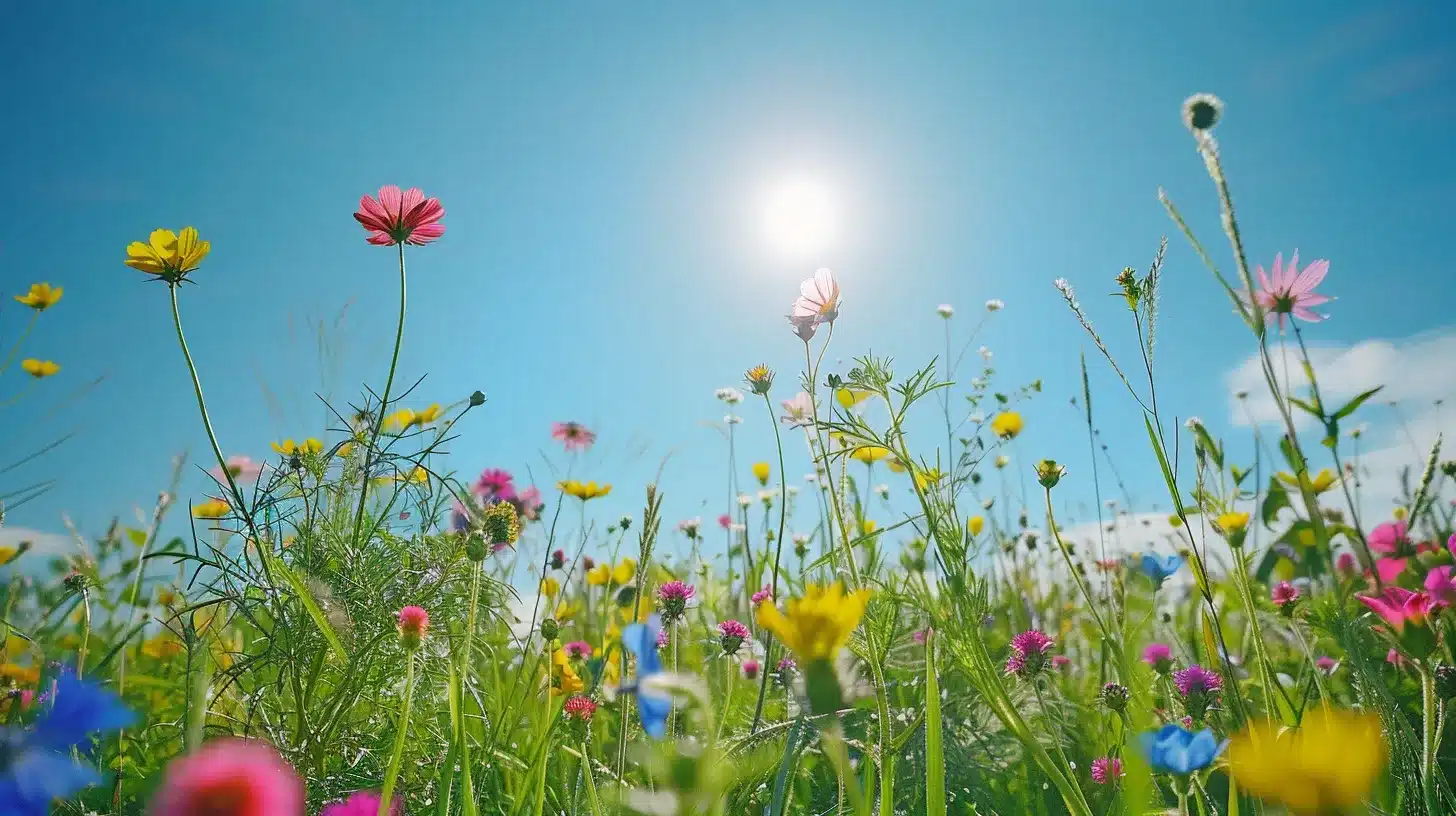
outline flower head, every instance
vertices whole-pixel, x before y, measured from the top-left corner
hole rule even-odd
[[[366,240],[371,244],[385,246],[401,244],[423,245],[438,239],[444,234],[445,226],[440,223],[445,211],[438,198],[428,198],[416,187],[402,192],[398,186],[388,185],[380,188],[377,199],[367,195],[362,197],[354,217],[370,234]]]
[[[761,461],[753,464],[751,468],[753,474],[756,480],[762,485],[767,485],[771,474],[771,469],[769,463]]]
[[[757,623],[772,632],[803,663],[830,662],[838,655],[859,623],[871,594],[869,589],[846,593],[840,584],[825,586],[812,584],[806,585],[803,597],[789,599],[782,613],[775,604],[760,604],[756,610]]]
[[[809,326],[812,337],[812,329],[822,323],[831,323],[837,318],[840,306],[840,289],[833,272],[827,268],[821,268],[815,271],[814,277],[801,283],[801,292],[792,305],[789,319],[795,326],[797,332],[800,324]]]
[[[1006,673],[1028,678],[1033,677],[1045,669],[1049,660],[1047,653],[1054,644],[1053,640],[1043,632],[1033,629],[1022,632],[1011,639],[1011,652],[1006,665]]]
[[[357,791],[344,800],[326,805],[319,811],[319,816],[377,816],[382,796],[376,791]],[[402,798],[395,796],[388,811],[389,816],[403,816],[403,803]]]
[[[1211,129],[1217,124],[1223,109],[1223,103],[1218,97],[1207,93],[1198,93],[1185,100],[1182,109],[1184,125],[1197,134]]]
[[[1408,622],[1417,626],[1424,626],[1433,608],[1434,603],[1432,598],[1427,592],[1414,592],[1397,586],[1387,586],[1380,596],[1356,595],[1358,600],[1385,620],[1396,634],[1401,634]]]
[[[1113,682],[1109,682],[1104,685],[1100,694],[1100,699],[1108,709],[1119,713],[1125,710],[1130,696],[1130,691],[1126,686]]]
[[[213,467],[209,472],[218,482],[225,482],[228,475],[238,482],[251,482],[257,479],[261,473],[262,465],[253,461],[250,457],[243,455],[233,455],[226,460],[226,474],[220,466]]]
[[[54,375],[60,371],[60,366],[53,361],[28,358],[21,361],[21,367],[24,372],[29,374],[37,379],[45,378]]]
[[[784,412],[780,418],[782,422],[795,427],[801,427],[813,424],[814,405],[809,394],[801,391],[792,398],[781,403]]]
[[[1225,746],[1218,742],[1212,730],[1204,729],[1195,733],[1175,724],[1166,724],[1158,731],[1139,734],[1139,745],[1151,768],[1157,772],[1185,775],[1210,765],[1222,751]]]
[[[1317,668],[1323,673],[1328,676],[1333,675],[1339,666],[1339,662],[1333,658],[1328,656],[1320,656],[1315,662]]]
[[[586,501],[608,495],[612,487],[611,483],[599,485],[595,481],[583,482],[572,480],[568,480],[557,483],[562,492],[581,500]]]
[[[951,304],[940,304],[936,310],[938,315],[945,319],[949,319],[953,316],[954,310]]]
[[[751,681],[757,679],[762,668],[761,663],[756,659],[751,657],[742,660],[740,664],[740,669],[744,679]]]
[[[1055,487],[1066,474],[1066,467],[1050,459],[1043,459],[1036,465],[1035,470],[1039,484],[1048,489]]]
[[[174,285],[185,279],[189,273],[196,270],[210,251],[210,242],[199,240],[198,230],[190,226],[185,228],[178,234],[166,229],[157,229],[152,232],[147,243],[133,242],[127,248],[126,265],[152,275]]]
[[[1121,777],[1123,773],[1121,760],[1115,757],[1100,757],[1092,761],[1090,771],[1091,777],[1095,783],[1104,785],[1115,783],[1117,779]]]
[[[1024,421],[1018,412],[1011,411],[1005,411],[996,415],[991,422],[992,433],[1003,439],[1013,439],[1022,432],[1024,425]]]
[[[1277,607],[1284,609],[1292,606],[1301,596],[1300,590],[1288,581],[1281,581],[1271,589],[1271,600]]]
[[[985,308],[987,312],[995,312],[1004,308],[1004,302],[999,299],[990,299],[985,302]]]
[[[1171,670],[1173,663],[1172,649],[1166,644],[1160,643],[1150,643],[1143,651],[1142,660],[1154,669],[1157,673],[1166,675]]]
[[[887,458],[891,456],[891,452],[887,447],[876,445],[866,445],[855,448],[850,454],[850,458],[868,465],[872,465],[877,462]]]
[[[54,691],[48,695],[51,704],[29,730],[23,730],[15,725],[0,727],[5,755],[0,765],[0,812],[22,816],[46,816],[53,799],[69,797],[81,789],[100,782],[102,778],[94,769],[73,760],[73,752],[87,749],[94,732],[109,732],[131,725],[135,717],[112,692],[77,678],[74,672],[64,669],[56,680]],[[19,699],[22,708],[28,706],[23,691]],[[13,710],[10,722],[16,722]]]
[[[1187,668],[1173,673],[1173,681],[1180,694],[1186,698],[1198,694],[1213,694],[1219,692],[1222,687],[1222,679],[1218,674],[1195,664]]]
[[[152,802],[150,812],[156,816],[192,816],[203,813],[224,816],[263,816],[267,814],[298,814],[303,812],[305,804],[303,784],[292,768],[265,742],[224,739],[207,743],[194,753],[177,758],[168,767],[161,787]]]
[[[418,648],[426,635],[429,627],[429,616],[426,610],[418,606],[411,605],[401,608],[397,614],[397,627],[400,639],[405,648],[412,651]]]
[[[766,583],[762,588],[751,595],[751,605],[756,608],[760,604],[764,602],[773,603],[772,587]]]
[[[696,593],[695,588],[681,581],[674,580],[659,586],[657,594],[660,610],[663,618],[669,625],[682,617],[689,601],[693,599]]]
[[[564,703],[563,712],[567,718],[579,720],[584,722],[590,721],[597,707],[596,703],[589,698],[578,695],[570,698]]]
[[[219,498],[211,498],[193,505],[192,514],[194,518],[215,520],[228,516],[231,512],[231,505],[226,501]]]
[[[53,287],[48,283],[43,282],[32,284],[27,294],[14,296],[14,300],[39,312],[44,311],[59,302],[63,295],[64,289],[60,287]]]
[[[768,394],[773,382],[775,374],[766,364],[759,364],[745,371],[745,382],[753,393],[760,396]]]
[[[985,520],[983,516],[972,516],[967,519],[967,529],[971,536],[978,536],[984,528]]]
[[[748,628],[742,622],[730,619],[720,622],[717,627],[721,647],[724,654],[736,654],[750,635]]]
[[[743,399],[743,394],[736,389],[729,387],[720,388],[715,391],[715,397],[725,403],[731,405],[741,403]]]
[[[513,544],[519,539],[521,527],[518,511],[514,505],[505,501],[497,501],[487,506],[481,516],[482,531],[489,543],[496,546]]]
[[[1184,561],[1183,556],[1176,554],[1162,556],[1155,554],[1143,554],[1139,561],[1139,568],[1156,586],[1161,587],[1165,580],[1177,572],[1181,567]]]
[[[1259,287],[1251,296],[1266,313],[1266,321],[1272,323],[1277,321],[1282,330],[1287,316],[1292,315],[1308,322],[1320,322],[1326,317],[1311,311],[1312,307],[1328,302],[1329,297],[1315,293],[1314,289],[1323,281],[1328,271],[1329,264],[1328,260],[1318,260],[1311,263],[1302,271],[1298,271],[1298,254],[1296,250],[1287,267],[1282,265],[1282,253],[1276,256],[1272,269],[1272,275],[1266,273],[1262,266],[1255,267]]]
[[[1285,728],[1281,723],[1266,720],[1252,724],[1229,742],[1229,771],[1241,789],[1265,799],[1278,800],[1296,814],[1343,812],[1359,805],[1384,770],[1386,754],[1380,719],[1374,714],[1318,707],[1303,718],[1297,731]]]
[[[596,434],[588,429],[583,424],[573,421],[555,422],[552,425],[551,435],[554,440],[562,443],[567,452],[589,450],[596,440]]]
[[[1399,521],[1381,523],[1371,530],[1366,539],[1371,550],[1379,553],[1395,555],[1408,553],[1412,546],[1408,534],[1408,525],[1406,521]]]

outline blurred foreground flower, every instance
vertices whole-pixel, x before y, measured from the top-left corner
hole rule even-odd
[[[318,816],[377,816],[381,803],[381,795],[376,791],[359,791],[350,795],[347,799],[324,806]],[[389,816],[403,816],[403,802],[397,795],[393,800],[387,812]]]
[[[552,438],[561,443],[567,452],[590,450],[596,439],[596,434],[577,421],[553,422],[551,434]]]
[[[1208,766],[1216,759],[1225,746],[1219,743],[1211,729],[1204,729],[1195,733],[1175,724],[1167,724],[1155,732],[1145,732],[1139,736],[1139,744],[1151,768],[1156,772],[1185,775]]]
[[[210,251],[210,242],[199,240],[198,230],[190,226],[185,228],[178,234],[166,229],[158,229],[151,232],[148,243],[132,242],[127,249],[126,265],[152,275],[173,285],[180,283],[191,272],[196,270]]]
[[[152,801],[150,813],[154,816],[196,816],[200,814],[281,814],[302,814],[305,804],[303,784],[291,767],[267,743],[224,738],[207,744],[194,753],[178,758],[169,765],[162,785]]]
[[[446,213],[438,198],[426,198],[417,187],[402,192],[398,186],[388,185],[380,188],[377,199],[367,195],[361,197],[355,218],[370,234],[366,240],[371,244],[385,246],[400,244],[423,245],[431,242],[444,235],[445,225],[438,223]]]
[[[1003,439],[1013,439],[1024,429],[1024,421],[1018,412],[1010,411],[1005,411],[996,415],[991,422],[991,428],[994,434]]]
[[[210,498],[203,502],[193,505],[192,514],[195,518],[204,519],[222,519],[231,513],[231,507],[227,501],[219,498]]]
[[[51,376],[59,372],[60,366],[53,361],[28,358],[21,361],[21,366],[22,370],[34,377],[39,379]]]
[[[1383,771],[1386,755],[1380,720],[1376,715],[1321,708],[1305,715],[1298,730],[1289,730],[1272,721],[1257,722],[1233,738],[1229,745],[1229,769],[1240,788],[1262,798],[1280,801],[1294,813],[1309,814],[1343,812],[1359,805]]]
[[[657,651],[660,622],[656,616],[652,616],[646,623],[635,623],[624,629],[621,636],[624,647],[636,658],[637,676],[634,685],[622,689],[636,698],[639,717],[647,734],[655,739],[660,739],[666,734],[666,721],[672,707],[672,698],[660,685],[662,667]]]

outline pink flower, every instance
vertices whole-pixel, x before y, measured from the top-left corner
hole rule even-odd
[[[1376,561],[1376,571],[1382,583],[1394,583],[1405,570],[1409,560],[1405,558],[1381,558]]]
[[[1448,539],[1447,546],[1448,550],[1454,555],[1456,555],[1456,533],[1453,533]],[[1453,499],[1452,503],[1456,506],[1456,499]]]
[[[815,271],[814,277],[801,283],[801,294],[793,303],[789,317],[798,333],[800,326],[806,324],[816,327],[822,323],[831,323],[837,318],[840,304],[840,290],[832,270],[823,267]]]
[[[1160,643],[1151,643],[1144,650],[1142,659],[1156,671],[1161,674],[1166,674],[1173,665],[1173,661],[1171,649],[1168,645]]]
[[[695,588],[680,581],[670,581],[660,586],[658,590],[659,601],[678,601],[685,603],[695,596]]]
[[[1388,663],[1399,669],[1405,668],[1408,663],[1407,659],[1395,648],[1391,648],[1388,652],[1386,658]]]
[[[782,674],[791,672],[797,669],[797,662],[791,657],[786,656],[779,661],[776,667],[777,671]]]
[[[912,638],[915,643],[919,645],[924,645],[927,639],[926,630],[918,630],[913,633]]]
[[[304,813],[305,801],[303,784],[291,767],[266,743],[233,739],[224,739],[207,743],[194,753],[174,759],[168,767],[161,787],[152,800],[150,813],[154,816],[195,816],[202,813],[211,816],[291,816]]]
[[[237,482],[251,482],[256,480],[261,473],[262,465],[254,462],[251,458],[245,455],[230,456],[226,461],[226,469]],[[226,483],[226,476],[222,468],[214,466],[209,472],[219,483]]]
[[[740,640],[747,639],[750,635],[748,628],[739,621],[730,619],[719,623],[717,629],[720,637],[727,638],[736,638]]]
[[[1317,668],[1327,676],[1332,676],[1340,664],[1334,658],[1327,656],[1321,656],[1315,660]]]
[[[1060,670],[1068,667],[1072,663],[1071,659],[1063,655],[1056,655],[1051,658],[1051,664],[1054,669]]]
[[[1282,608],[1298,600],[1300,593],[1299,589],[1287,581],[1281,581],[1272,588],[1271,593],[1271,600],[1278,607]]]
[[[1222,684],[1221,677],[1216,673],[1195,664],[1187,668],[1173,673],[1173,681],[1180,694],[1186,698],[1192,695],[1217,693],[1221,690]]]
[[[1433,601],[1430,595],[1424,592],[1415,592],[1399,587],[1387,586],[1381,596],[1356,595],[1357,599],[1389,623],[1397,634],[1402,632],[1406,623],[1410,622],[1416,625],[1423,625],[1432,608]]]
[[[1317,260],[1308,265],[1302,272],[1298,270],[1298,252],[1296,251],[1287,267],[1282,265],[1282,253],[1276,256],[1272,270],[1272,276],[1266,274],[1262,266],[1256,267],[1259,288],[1252,296],[1266,312],[1266,320],[1271,323],[1276,321],[1283,330],[1286,315],[1291,314],[1308,322],[1319,322],[1325,318],[1309,309],[1327,302],[1331,299],[1313,291],[1325,278],[1329,265],[1328,260]]]
[[[513,483],[513,476],[507,471],[501,469],[487,468],[480,475],[474,486],[474,492],[485,498],[511,501],[516,498],[516,493]]]
[[[1357,563],[1353,554],[1346,552],[1342,552],[1338,557],[1336,561],[1336,567],[1337,571],[1344,575],[1351,575],[1355,573],[1357,568]]]
[[[1396,554],[1408,551],[1410,542],[1408,536],[1408,525],[1403,521],[1379,523],[1367,536],[1367,543],[1372,551],[1388,554]]]
[[[762,588],[751,596],[751,605],[756,608],[760,604],[766,602],[773,602],[772,590],[770,585],[766,584]]]
[[[374,816],[378,813],[381,797],[378,792],[370,791],[359,791],[352,794],[345,800],[327,805],[320,811],[319,816]],[[389,810],[390,816],[403,816],[403,805],[401,797],[395,796]]]
[[[596,434],[581,424],[573,421],[553,423],[551,434],[552,438],[562,443],[566,451],[585,451],[590,449],[596,439]]]
[[[408,649],[412,650],[418,647],[426,635],[429,624],[429,616],[426,610],[418,606],[411,605],[401,608],[397,614],[397,626],[402,644]]]
[[[1448,605],[1456,598],[1456,579],[1452,575],[1452,567],[1448,565],[1433,568],[1427,574],[1424,581],[1425,589],[1437,604]]]
[[[538,519],[543,505],[538,488],[533,485],[521,490],[515,503],[520,517],[525,520],[534,521]]]
[[[664,628],[659,630],[656,639],[656,647],[659,649],[666,647],[669,643],[669,634],[668,629]]]
[[[721,528],[728,530],[732,525],[732,518],[729,514],[725,513],[718,516],[718,522]]]
[[[574,641],[564,645],[563,649],[569,657],[576,658],[586,658],[591,656],[593,652],[593,648],[589,642],[583,641]]]
[[[1102,757],[1093,760],[1091,767],[1091,778],[1098,784],[1110,784],[1122,776],[1122,764],[1120,759],[1112,757]]]
[[[756,679],[761,669],[761,665],[758,660],[750,658],[743,660],[740,666],[741,671],[745,679],[750,680]]]
[[[426,198],[417,187],[403,192],[395,185],[380,187],[378,200],[367,195],[360,198],[359,209],[353,216],[370,234],[367,240],[371,244],[384,246],[405,243],[413,245],[424,245],[441,237],[446,229],[439,222],[446,212],[437,198]]]
[[[597,707],[594,701],[589,698],[577,695],[567,700],[564,705],[563,709],[566,716],[588,722],[594,714]]]
[[[1048,657],[1045,653],[1054,645],[1054,641],[1044,633],[1038,630],[1032,629],[1023,632],[1013,637],[1010,645],[1012,650],[1005,668],[1006,674],[1016,674],[1026,677],[1034,676],[1046,667]]]
[[[794,427],[804,427],[813,424],[814,407],[813,402],[809,394],[801,391],[791,399],[782,401],[783,414],[780,418],[782,422]]]

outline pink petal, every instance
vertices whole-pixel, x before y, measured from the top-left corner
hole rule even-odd
[[[1330,301],[1330,297],[1325,296],[1313,293],[1306,293],[1296,297],[1296,304],[1308,307],[1320,305]]]
[[[1291,291],[1296,295],[1310,292],[1322,282],[1328,273],[1329,261],[1321,259],[1311,263],[1297,278]]]
[[[400,211],[402,218],[413,211],[424,199],[422,191],[418,188],[413,187],[403,192]]]
[[[384,231],[375,231],[366,239],[369,244],[384,246],[392,245],[396,242]]]
[[[1292,310],[1293,315],[1298,318],[1307,322],[1322,322],[1326,316],[1310,311],[1302,306],[1295,305]]]
[[[402,212],[401,206],[402,194],[399,187],[392,185],[380,187],[379,194],[379,200],[389,220],[397,222]]]
[[[816,269],[814,280],[816,289],[820,295],[819,302],[823,304],[828,303],[838,295],[838,287],[831,269],[825,268]]]
[[[811,319],[816,318],[819,312],[819,305],[808,298],[809,297],[801,296],[794,301],[791,310],[790,319],[795,320]]]
[[[406,225],[417,226],[432,223],[441,219],[445,213],[438,199],[432,198],[420,202],[406,213],[405,218]]]
[[[1404,571],[1407,564],[1407,559],[1401,558],[1383,558],[1376,561],[1376,569],[1382,583],[1393,583]],[[1406,593],[1399,598],[1398,603],[1404,603],[1412,593],[1398,587],[1387,587],[1385,591],[1388,597],[1392,592]]]
[[[1282,253],[1278,253],[1272,267],[1271,273],[1272,291],[1282,291],[1283,287],[1283,274]]]
[[[445,231],[445,226],[441,224],[428,224],[412,230],[406,242],[413,245],[423,245],[437,239],[443,235]]]

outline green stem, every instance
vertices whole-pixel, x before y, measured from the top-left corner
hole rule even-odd
[[[474,814],[476,806],[473,785],[473,770],[466,726],[465,703],[473,697],[468,693],[473,665],[473,639],[476,626],[478,599],[482,568],[480,562],[474,562],[472,569],[471,594],[468,616],[468,624],[465,636],[460,674],[462,691],[458,736],[462,760],[462,803],[466,814]]]
[[[85,665],[87,659],[91,626],[91,610],[89,602],[89,592],[84,587],[81,592],[83,615],[83,632],[78,654],[76,673],[78,679],[83,678]]]
[[[592,768],[589,742],[583,741],[581,749],[582,757],[582,768],[587,798],[590,811],[594,816],[598,816],[601,812],[598,794],[594,779],[594,773]]]
[[[40,312],[35,310],[31,318],[26,327],[17,339],[3,363],[0,363],[0,375],[4,372],[14,360],[23,344],[37,323]]]
[[[394,791],[400,768],[407,736],[415,681],[415,656],[412,651],[407,657],[405,694],[400,713],[395,742],[390,762],[386,771],[380,797],[380,804],[376,816],[389,816]]]
[[[1423,664],[1420,671],[1421,675],[1423,712],[1423,746],[1421,770],[1421,782],[1427,813],[1432,814],[1440,812],[1437,793],[1436,732],[1437,702],[1434,675],[1430,667]]]
[[[724,661],[726,667],[725,676],[725,698],[723,711],[716,731],[715,742],[721,741],[723,731],[730,714],[735,683],[733,675],[734,671],[731,659]],[[761,667],[762,673],[766,676],[768,672]],[[760,711],[762,699],[760,696]]]
[[[402,341],[406,309],[406,269],[402,242],[398,246],[399,279],[400,293],[396,333],[390,366],[378,410],[376,414],[368,445],[365,449],[359,500],[355,515],[352,534],[350,540],[351,545],[357,544],[367,499],[371,470],[371,459],[383,425],[385,414],[388,408]]]
[[[780,562],[785,535],[788,499],[788,495],[782,439],[771,402],[765,392],[763,396],[769,415],[771,424],[774,429],[778,456],[781,491],[779,526],[774,559],[770,603],[777,603]],[[764,665],[760,674],[760,681],[753,722],[750,733],[755,735],[761,723],[769,671]],[[767,665],[771,655],[772,633],[764,632],[764,660]]]

